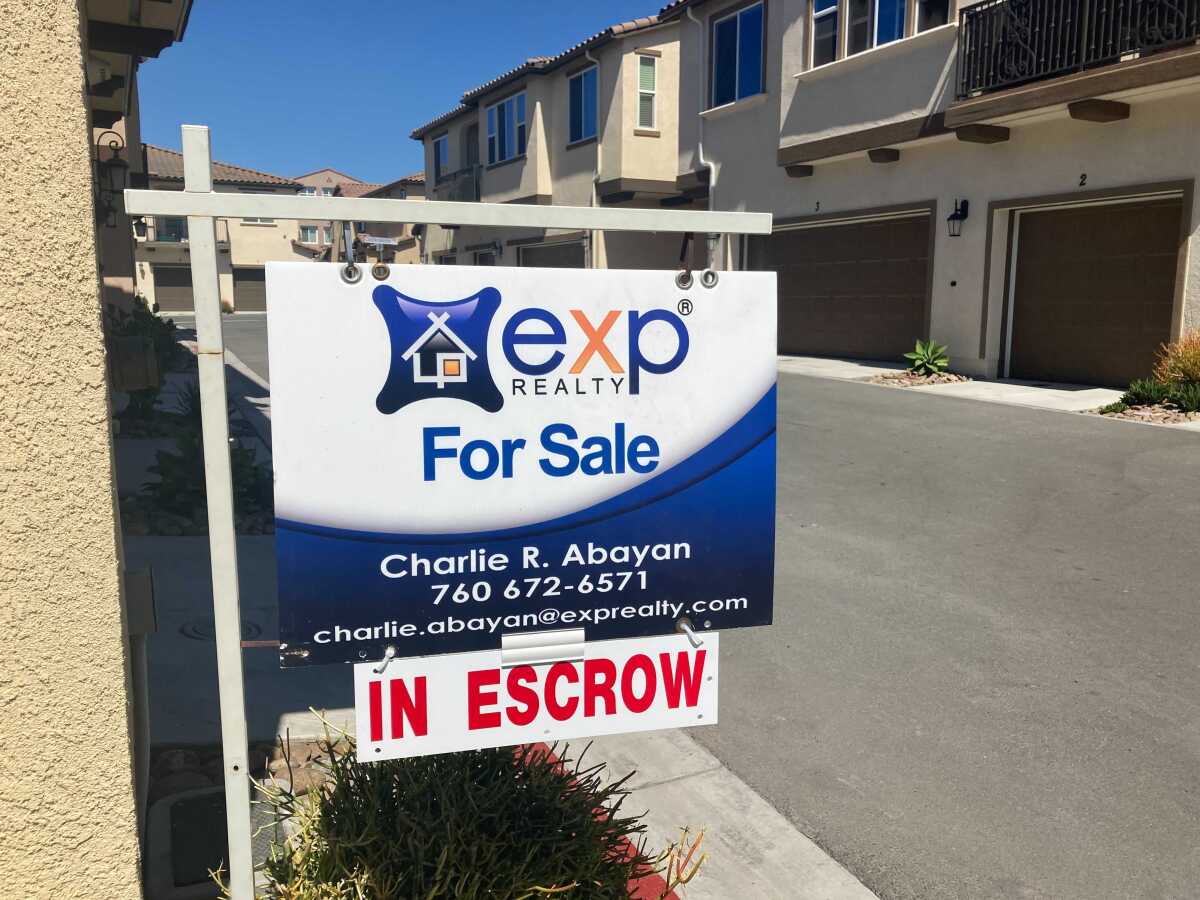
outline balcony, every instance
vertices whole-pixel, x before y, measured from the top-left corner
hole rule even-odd
[[[1200,0],[989,0],[961,10],[958,34],[957,97],[960,101],[987,93],[1131,59],[1194,42],[1200,35]]]
[[[478,202],[480,198],[480,166],[474,165],[452,172],[444,174],[437,179],[434,190],[435,198],[439,200],[466,202]]]

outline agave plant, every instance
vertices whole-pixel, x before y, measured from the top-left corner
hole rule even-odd
[[[922,341],[918,339],[914,350],[903,355],[909,362],[908,370],[919,375],[932,375],[946,370],[950,362],[946,345],[940,345],[932,340]]]

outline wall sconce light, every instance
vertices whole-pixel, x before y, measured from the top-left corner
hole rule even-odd
[[[145,217],[135,217],[132,222],[135,235],[138,239],[144,239],[147,235],[147,223]]]
[[[948,237],[960,237],[962,229],[962,223],[968,218],[969,210],[969,201],[965,199],[960,201],[956,199],[953,212],[946,218],[948,233]]]
[[[108,227],[116,227],[115,215],[117,211],[116,196],[126,188],[128,180],[129,165],[119,154],[125,146],[123,138],[116,132],[110,130],[101,133],[96,140],[96,221]],[[105,145],[110,150],[110,157],[104,160],[102,149]]]

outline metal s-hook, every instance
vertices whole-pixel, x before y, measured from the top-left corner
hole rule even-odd
[[[380,663],[371,670],[376,674],[382,674],[396,655],[396,648],[390,645],[386,647],[384,657]]]
[[[693,238],[693,232],[684,232],[682,239],[679,261],[679,266],[680,270],[675,277],[675,281],[678,288],[682,290],[687,290],[693,285],[693,278],[689,268],[687,257],[689,245]]]
[[[677,631],[680,631],[686,635],[693,649],[697,649],[702,646],[704,642],[692,628],[690,620],[686,617],[681,617],[677,623]]]

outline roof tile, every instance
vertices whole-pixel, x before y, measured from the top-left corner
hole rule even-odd
[[[291,179],[221,162],[214,161],[212,166],[214,182],[221,183],[298,187],[299,185]],[[179,152],[154,145],[145,144],[147,173],[151,178],[182,181],[184,176],[183,157]]]

